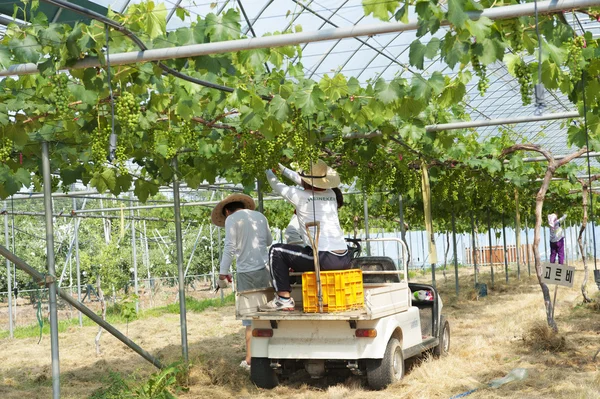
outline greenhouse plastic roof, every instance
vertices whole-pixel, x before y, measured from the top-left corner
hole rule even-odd
[[[173,30],[209,13],[221,13],[232,7],[242,11],[242,18],[248,17],[242,24],[242,33],[249,37],[260,36],[270,32],[283,31],[294,25],[301,25],[304,32],[380,22],[372,17],[366,17],[360,0],[230,0],[220,1],[198,0],[165,0],[169,18],[167,29]],[[425,65],[425,71],[418,71],[408,64],[409,46],[416,37],[414,31],[405,32],[333,41],[311,43],[303,45],[302,62],[308,77],[318,80],[325,75],[339,70],[347,76],[355,76],[361,83],[380,78],[389,80],[399,74],[407,78],[418,72],[426,76],[438,70],[447,75],[455,74],[446,65],[434,60]],[[468,110],[473,120],[532,116],[535,111],[535,105],[523,106],[517,81],[510,75],[503,64],[494,64],[487,67],[490,86],[484,97],[479,95],[476,78],[468,85]],[[573,150],[567,147],[566,128],[560,126],[566,121],[557,120],[505,126],[517,141],[539,144],[556,155],[566,154]],[[574,106],[560,93],[546,92],[546,106],[543,113],[574,111]],[[578,31],[589,30],[596,36],[600,33],[600,25],[582,17],[575,21],[572,14],[564,14],[567,19]],[[104,14],[107,6],[120,13],[129,5],[140,0],[91,0],[104,11],[93,9]],[[499,127],[476,128],[481,141],[499,133]],[[185,8],[191,15],[182,22],[175,14],[176,7]],[[74,16],[70,13],[59,18],[65,23]],[[441,38],[445,33],[445,27],[434,35]],[[9,8],[5,5],[0,11],[10,8],[9,18],[12,11],[12,1]],[[77,4],[87,3],[86,0],[71,1]],[[57,10],[53,9],[48,17],[55,16]],[[416,19],[413,14],[408,19]],[[41,1],[46,7],[52,7]]]

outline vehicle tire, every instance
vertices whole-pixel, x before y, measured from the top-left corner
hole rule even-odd
[[[260,358],[252,357],[251,360],[250,379],[257,387],[267,389],[272,389],[276,387],[279,383],[278,378],[274,370],[270,367],[271,361],[267,358]]]
[[[401,344],[396,338],[392,337],[388,342],[383,359],[370,359],[367,365],[367,379],[369,387],[375,390],[380,390],[384,389],[389,385],[402,379],[404,375],[405,368]]]
[[[439,345],[433,348],[433,355],[437,357],[447,356],[450,346],[450,328],[449,323],[446,319],[445,316],[441,316],[440,321],[440,327],[438,337],[439,341]]]

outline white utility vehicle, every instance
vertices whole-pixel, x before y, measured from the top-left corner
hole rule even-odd
[[[442,302],[435,288],[429,285],[408,283],[407,247],[400,239],[370,239],[366,241],[398,241],[403,250],[403,267],[400,271],[389,257],[359,257],[352,260],[352,268],[363,269],[364,308],[332,313],[303,313],[302,290],[299,284],[293,286],[292,295],[296,304],[296,311],[258,312],[258,307],[271,299],[274,294],[273,289],[247,291],[238,293],[236,299],[236,318],[241,319],[251,319],[253,336],[251,344],[251,379],[258,387],[271,389],[278,385],[279,381],[302,367],[315,379],[337,371],[345,370],[357,375],[365,375],[371,389],[382,389],[404,377],[404,360],[429,350],[438,356],[448,353],[450,342],[450,325],[441,314]],[[360,253],[360,240],[348,240],[354,243]],[[415,297],[414,292],[422,293],[420,300]]]

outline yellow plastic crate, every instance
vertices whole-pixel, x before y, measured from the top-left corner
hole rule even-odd
[[[320,272],[323,300],[323,312],[335,312],[364,307],[364,297],[362,273],[360,269],[322,271]],[[315,272],[305,272],[302,276],[303,311],[309,313],[315,313],[319,311],[318,304],[316,277]]]

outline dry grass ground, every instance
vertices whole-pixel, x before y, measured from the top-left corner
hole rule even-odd
[[[412,362],[403,381],[382,392],[372,392],[357,377],[341,382],[311,380],[301,373],[273,391],[260,390],[249,382],[248,374],[238,367],[244,352],[242,325],[234,319],[233,306],[188,314],[188,322],[191,368],[189,392],[177,395],[181,399],[204,398],[272,398],[279,397],[302,398],[448,398],[474,388],[479,388],[469,398],[600,398],[600,359],[595,363],[591,358],[600,346],[600,309],[582,305],[579,289],[559,289],[556,317],[560,332],[558,337],[547,334],[544,328],[544,310],[541,293],[536,278],[523,275],[519,282],[511,275],[509,284],[504,283],[504,275],[498,271],[495,287],[491,289],[488,276],[482,275],[479,280],[488,284],[489,296],[478,299],[471,287],[472,275],[461,276],[461,293],[456,299],[452,275],[445,283],[440,273],[437,282],[444,299],[444,311],[451,324],[451,354],[445,358],[435,359],[427,356]],[[127,378],[137,378],[142,382],[154,369],[108,334],[103,335],[101,357],[95,354],[94,339],[97,329],[92,327],[74,328],[60,336],[61,360],[61,390],[63,398],[85,398],[104,384],[109,371],[119,372]],[[0,340],[0,399],[51,398],[50,344],[46,335],[40,344],[34,339]],[[149,352],[159,356],[167,363],[177,360],[180,354],[179,317],[172,315],[136,321],[129,324],[130,337]],[[528,369],[528,376],[525,380],[511,383],[496,389],[487,388],[488,381],[502,377],[516,367]],[[541,340],[556,344],[553,351],[540,347]],[[590,282],[589,291],[595,294],[596,288]]]

